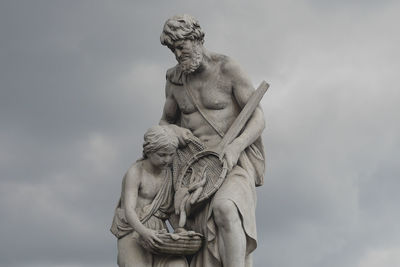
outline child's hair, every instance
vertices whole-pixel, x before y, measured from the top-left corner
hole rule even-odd
[[[152,127],[147,130],[144,136],[143,151],[143,158],[146,159],[149,153],[153,153],[161,149],[166,150],[176,150],[178,146],[179,142],[177,137],[174,133],[168,126],[162,125],[157,125]]]

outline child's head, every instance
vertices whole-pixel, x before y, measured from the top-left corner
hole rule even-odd
[[[165,167],[171,164],[173,157],[176,152],[177,147],[179,142],[177,137],[174,133],[168,126],[164,126],[156,125],[147,130],[144,136],[143,151],[143,158],[150,160],[153,165],[160,167]]]

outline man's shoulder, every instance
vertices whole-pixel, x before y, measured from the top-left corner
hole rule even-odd
[[[226,55],[216,53],[212,53],[211,55],[211,59],[214,63],[215,64],[219,66],[221,71],[224,73],[228,73],[234,71],[239,67],[236,61],[230,57]]]
[[[166,77],[167,81],[173,84],[181,86],[182,84],[183,86],[182,79],[182,71],[179,65],[180,64],[178,64],[173,67],[168,69],[166,73]]]
[[[166,74],[166,78],[168,79],[174,75],[177,71],[178,67],[178,65],[176,65],[172,67],[167,70]]]
[[[230,61],[232,59],[228,56],[223,54],[212,52],[210,52],[210,57],[213,62],[219,64],[225,64],[225,63]]]

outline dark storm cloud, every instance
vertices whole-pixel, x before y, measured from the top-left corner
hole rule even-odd
[[[255,266],[315,266],[350,267],[395,266],[399,264],[400,227],[393,223],[400,219],[396,207],[400,200],[397,193],[399,172],[399,94],[396,77],[400,60],[398,49],[400,42],[397,32],[399,6],[394,2],[328,1],[275,1],[245,2],[235,1],[204,2],[171,1],[154,4],[141,2],[78,1],[5,1],[0,4],[0,76],[1,86],[0,109],[0,204],[1,218],[0,266],[14,267],[53,266],[115,266],[116,248],[114,239],[108,231],[124,171],[140,156],[143,132],[158,121],[162,110],[166,69],[175,64],[174,56],[158,41],[164,20],[174,14],[186,12],[197,17],[206,32],[206,47],[233,57],[243,65],[256,85],[264,78],[272,85],[262,102],[267,120],[264,140],[268,155],[268,166],[265,186],[258,188],[258,206],[257,211],[259,246],[255,254]]]

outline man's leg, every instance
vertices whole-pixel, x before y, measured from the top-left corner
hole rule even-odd
[[[223,266],[236,267],[245,267],[246,242],[246,238],[239,212],[235,204],[230,199],[216,199],[213,204],[213,214],[216,225],[218,229],[218,240],[219,252],[222,259]]]

